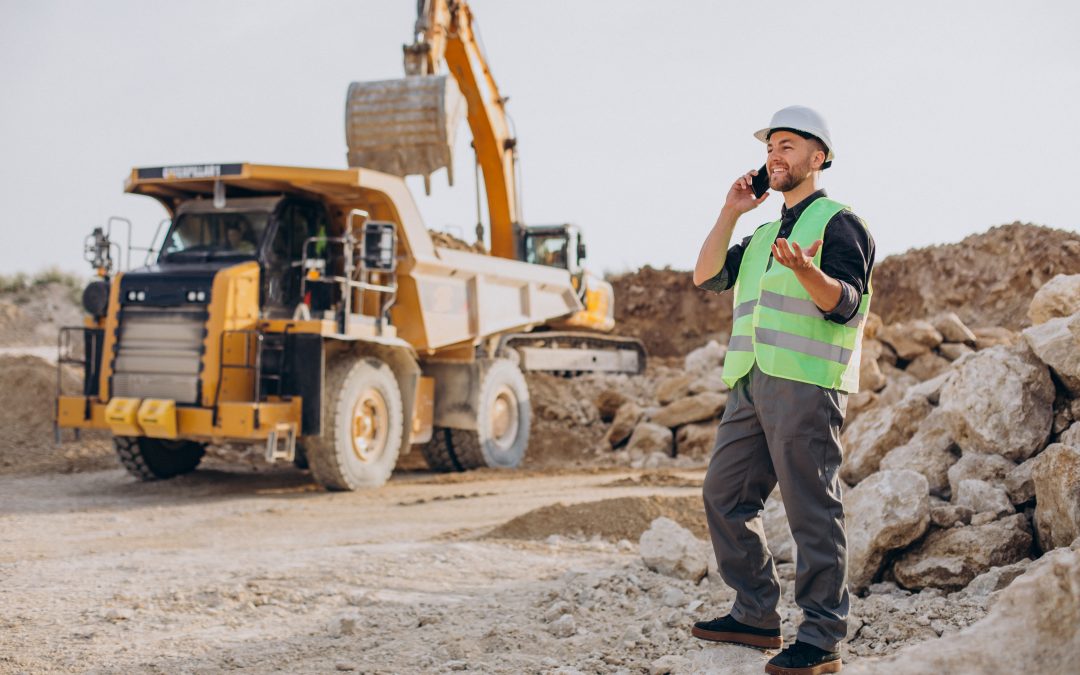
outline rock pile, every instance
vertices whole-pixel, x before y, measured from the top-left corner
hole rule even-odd
[[[846,496],[853,589],[862,593],[878,580],[892,581],[909,590],[932,588],[949,592],[963,589],[988,570],[1015,565],[1071,543],[1080,535],[1080,390],[1080,292],[1080,275],[1055,277],[1034,298],[1028,313],[1035,324],[1019,334],[1004,330],[968,330],[955,314],[883,326],[866,337],[861,366],[870,390],[851,398],[859,411],[843,433],[845,457],[840,476],[854,488]]]

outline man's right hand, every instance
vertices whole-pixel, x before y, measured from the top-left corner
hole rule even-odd
[[[758,170],[751,170],[736,180],[727,194],[724,209],[730,211],[737,217],[754,209],[770,196],[768,190],[759,198],[755,198],[752,187],[753,177],[758,174]]]

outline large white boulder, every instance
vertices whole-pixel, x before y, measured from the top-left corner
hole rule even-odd
[[[1080,551],[1062,549],[1048,554],[1028,567],[1027,571],[1002,590],[987,616],[958,633],[911,645],[883,659],[863,659],[844,667],[846,675],[871,675],[879,673],[894,675],[923,675],[927,673],[964,673],[984,675],[1003,673],[1059,673],[1076,672],[1080,645]]]
[[[1080,534],[1080,448],[1058,443],[1050,446],[1036,458],[1032,474],[1034,482],[1036,503],[1035,522],[1037,540],[1041,549],[1045,551],[1071,544]]]
[[[904,587],[915,590],[931,587],[952,591],[965,587],[972,579],[993,567],[1011,564],[1027,557],[1032,543],[1030,527],[1024,514],[1016,514],[984,525],[960,527],[933,531],[915,547],[905,552],[893,566],[893,573],[897,581]]]
[[[698,539],[688,530],[669,518],[659,517],[652,522],[650,528],[642,534],[639,543],[639,551],[645,565],[650,569],[661,574],[697,582],[707,575],[709,567],[708,562],[711,551],[706,543]]]
[[[952,437],[947,416],[935,409],[918,426],[918,430],[908,442],[889,451],[880,462],[881,471],[908,469],[921,473],[928,481],[930,494],[946,498],[950,493],[948,474],[949,468],[958,461],[959,451]]]
[[[1035,293],[1029,306],[1028,315],[1034,325],[1042,324],[1054,318],[1069,316],[1080,312],[1080,274],[1069,275],[1059,274],[1052,278]]]
[[[1022,336],[1035,353],[1053,372],[1064,385],[1073,397],[1080,396],[1080,335],[1074,335],[1070,327],[1074,325],[1080,326],[1080,313],[1069,317],[1051,319],[1041,324],[1033,326],[1023,331]]]
[[[699,394],[680,399],[664,406],[650,416],[650,421],[661,426],[673,428],[689,423],[707,420],[719,416],[727,402],[727,395],[714,392],[704,392]]]
[[[863,481],[845,495],[844,501],[848,541],[848,583],[853,591],[859,592],[873,582],[888,552],[903,548],[923,535],[929,526],[930,512],[927,480],[922,474],[909,470],[879,471]]]
[[[985,481],[994,485],[1003,484],[1010,473],[1018,465],[999,455],[970,452],[965,452],[960,459],[949,468],[947,473],[951,493],[956,496],[960,482],[971,479]]]
[[[1024,345],[1012,348],[994,347],[968,356],[944,386],[940,396],[940,409],[950,414],[956,443],[965,451],[998,454],[1014,461],[1023,461],[1044,447],[1052,426],[1055,390],[1048,368]]]
[[[841,477],[850,484],[855,484],[878,470],[881,460],[888,452],[910,440],[918,428],[920,422],[930,414],[932,407],[925,397],[909,396],[892,405],[880,406],[862,414],[842,432],[842,442],[844,449],[844,457],[841,469]]]

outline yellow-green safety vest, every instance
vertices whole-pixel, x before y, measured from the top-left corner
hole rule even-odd
[[[845,324],[828,321],[791,270],[779,264],[771,264],[771,247],[777,236],[782,221],[778,220],[758,227],[744,253],[735,284],[732,332],[722,374],[723,381],[730,387],[749,372],[756,361],[761,371],[773,376],[853,393],[858,391],[862,336],[872,292],[869,282],[854,317]],[[806,250],[818,239],[823,239],[825,227],[833,216],[848,207],[822,196],[807,206],[795,224],[788,239]],[[812,261],[820,268],[821,251],[820,247]]]

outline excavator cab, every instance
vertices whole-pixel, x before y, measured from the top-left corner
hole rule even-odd
[[[585,290],[582,281],[586,248],[580,228],[572,224],[551,225],[530,226],[525,229],[523,240],[524,245],[523,260],[530,263],[565,269],[571,273],[572,282],[580,295]]]

